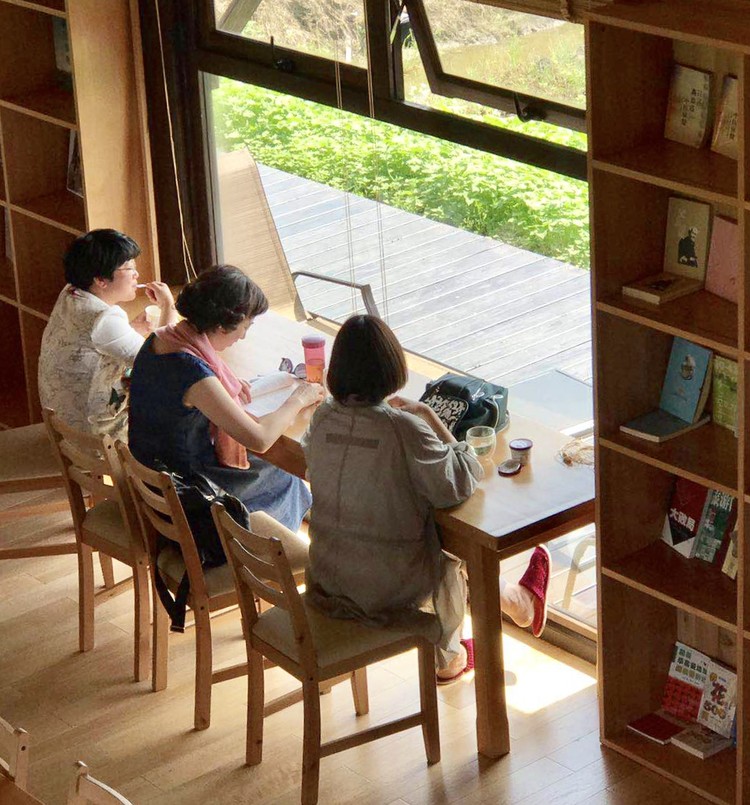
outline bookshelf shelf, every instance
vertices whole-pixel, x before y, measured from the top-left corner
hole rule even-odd
[[[603,744],[683,785],[687,788],[715,803],[736,803],[736,769],[737,765],[736,752],[730,749],[719,753],[705,760],[700,759],[669,745],[661,746],[629,732],[622,732],[611,738],[605,738]]]
[[[705,291],[700,291],[661,305],[653,305],[624,297],[620,295],[612,296],[597,304],[598,310],[671,335],[685,338],[736,360],[738,355],[737,305]]]
[[[599,441],[600,445],[667,472],[684,477],[706,486],[738,496],[737,471],[737,440],[728,429],[710,423],[661,444],[652,443],[617,431],[601,434]]]
[[[52,88],[27,94],[0,99],[0,107],[11,109],[69,129],[76,129],[75,103],[72,91],[65,90],[60,88]]]
[[[750,557],[747,546],[750,523],[750,450],[745,439],[750,417],[750,291],[748,265],[750,250],[750,115],[747,111],[750,76],[750,31],[745,4],[732,0],[640,0],[636,2],[616,1],[586,13],[587,92],[591,210],[593,313],[597,434],[597,549],[600,607],[598,664],[602,743],[710,800],[735,805],[750,802],[750,708]],[[738,672],[738,746],[703,761],[673,746],[660,746],[625,730],[628,723],[660,707],[675,641],[683,641]],[[668,206],[673,195],[711,205],[711,214],[738,219],[741,234],[737,305],[702,290],[659,306],[623,297],[622,286],[664,271],[666,248],[675,249]],[[737,436],[712,422],[661,444],[621,434],[620,425],[658,407],[673,339],[676,335],[739,363]],[[659,538],[674,488],[674,475],[739,498],[740,559],[737,582],[701,559],[685,559]],[[667,140],[664,135],[671,81],[675,63],[712,73],[714,101],[727,74],[739,80],[739,160]],[[701,224],[708,243],[711,233]]]
[[[738,206],[736,163],[728,158],[710,151],[694,149],[681,144],[662,139],[604,157],[595,158],[592,162],[593,168],[656,185],[678,193],[690,195],[708,202],[734,207]]]
[[[65,283],[61,259],[72,239],[90,229],[108,226],[127,233],[139,243],[142,253],[138,268],[144,282],[159,277],[154,258],[153,204],[145,161],[148,148],[137,25],[130,12],[137,7],[127,0],[75,0],[0,0],[0,139],[3,168],[0,173],[0,330],[4,355],[17,356],[0,392],[0,427],[17,426],[40,420],[37,385],[37,363],[42,334],[54,304]],[[73,132],[80,133],[79,148],[85,199],[69,191],[69,156]],[[13,250],[5,251],[5,216],[9,216]]]
[[[683,611],[696,615],[726,629],[737,629],[737,586],[719,568],[697,559],[686,559],[660,540],[610,565],[604,564],[601,571],[609,577],[668,603]]]

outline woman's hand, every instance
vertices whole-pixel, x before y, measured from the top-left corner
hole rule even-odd
[[[147,336],[153,331],[147,319],[145,311],[142,312],[130,322],[131,327],[142,336],[145,338]]]
[[[157,305],[162,311],[170,309],[174,304],[174,299],[171,291],[168,285],[163,282],[156,281],[145,284],[145,292],[149,300]]]
[[[314,383],[301,382],[289,397],[301,410],[310,406],[319,404],[325,397],[325,391],[322,385]]]
[[[425,403],[408,399],[398,396],[394,396],[388,400],[389,404],[393,407],[406,412],[417,416],[431,424],[431,418],[432,409]]]
[[[393,396],[388,403],[393,407],[407,412],[417,416],[425,422],[433,431],[440,440],[447,444],[453,444],[457,440],[440,419],[437,414],[430,406],[423,402],[414,401],[397,396]]]
[[[242,404],[245,405],[249,404],[251,401],[251,386],[247,381],[243,379],[239,379],[241,386],[239,394],[239,399]]]

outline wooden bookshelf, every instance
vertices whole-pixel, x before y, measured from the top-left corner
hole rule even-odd
[[[587,51],[597,446],[598,505],[599,659],[602,743],[712,801],[737,805],[750,801],[750,724],[744,703],[750,695],[750,555],[744,539],[750,511],[750,438],[750,394],[746,393],[750,352],[750,283],[746,281],[750,251],[750,182],[748,178],[750,107],[750,28],[744,3],[646,0],[636,3],[616,2],[588,13],[586,24]],[[628,722],[660,707],[673,647],[678,639],[737,669],[739,679],[738,746],[703,761],[671,746],[660,746],[625,730]],[[740,221],[742,264],[737,305],[702,291],[656,307],[621,296],[622,285],[662,271],[668,199],[672,194],[711,204],[714,213]],[[620,433],[620,424],[657,407],[673,337],[680,336],[738,362],[739,434],[711,423],[660,445]],[[714,98],[726,73],[739,77],[742,103],[739,161],[665,140],[663,133],[672,67],[675,62],[714,72]],[[739,571],[736,583],[707,562],[683,558],[660,539],[675,476],[732,494],[739,499]]]
[[[76,235],[95,228],[116,228],[132,236],[143,250],[137,267],[144,280],[157,279],[153,204],[146,173],[148,143],[141,96],[139,38],[133,39],[132,3],[126,0],[0,0],[0,220],[0,347],[4,355],[15,356],[0,395],[0,427],[12,427],[40,420],[37,384],[38,354],[46,321],[64,282],[62,255]],[[83,198],[68,190],[68,161],[72,131],[79,138],[84,194]],[[67,32],[70,56],[70,72],[59,68],[54,35]]]

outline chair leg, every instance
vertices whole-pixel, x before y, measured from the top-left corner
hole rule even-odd
[[[79,650],[83,653],[94,648],[94,608],[95,604],[94,591],[93,551],[91,547],[79,542],[78,548],[79,582]]]
[[[107,589],[112,589],[115,585],[112,557],[100,551],[99,554],[99,559],[103,576],[104,586]]]
[[[440,762],[440,749],[439,726],[435,670],[434,649],[432,645],[426,643],[419,646],[418,653],[421,714],[423,719],[422,728],[424,744],[428,763],[432,764]]]
[[[137,682],[148,678],[149,672],[149,659],[151,644],[149,624],[150,618],[149,585],[148,570],[144,559],[138,559],[133,567],[134,587],[134,677]]]
[[[248,651],[248,681],[247,714],[246,761],[247,765],[258,765],[262,760],[263,735],[264,719],[264,672],[263,655],[253,650]]]
[[[369,702],[367,672],[367,667],[355,670],[352,674],[350,680],[351,685],[355,711],[358,716],[366,715],[369,711]]]
[[[195,620],[196,644],[195,704],[194,725],[196,730],[202,730],[210,727],[212,660],[212,650],[211,627],[209,613],[207,608],[204,604],[199,606],[194,610]]]
[[[314,805],[318,802],[321,735],[319,685],[317,681],[305,681],[303,686],[304,725],[303,740],[302,794],[301,799],[302,805]]]
[[[168,676],[169,624],[168,614],[162,605],[155,591],[154,591],[152,655],[152,690],[156,692],[166,688]]]

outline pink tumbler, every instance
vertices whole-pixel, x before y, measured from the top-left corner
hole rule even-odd
[[[304,360],[306,368],[306,376],[308,381],[314,383],[322,383],[325,369],[325,339],[321,336],[311,335],[302,338],[302,344],[304,351]]]

